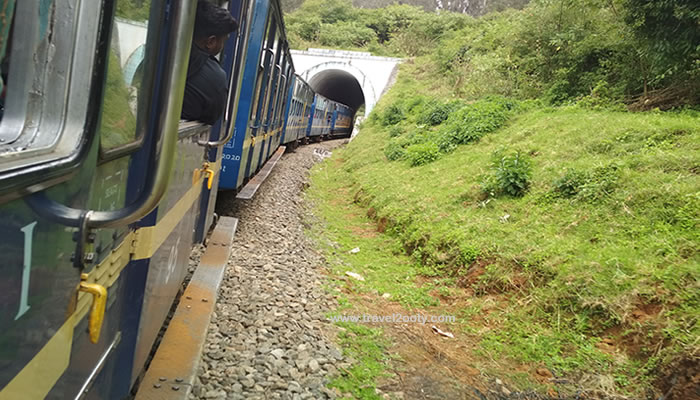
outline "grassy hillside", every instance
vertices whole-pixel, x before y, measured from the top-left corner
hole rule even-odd
[[[520,365],[544,366],[557,376],[588,382],[585,388],[638,397],[669,382],[671,366],[689,362],[697,373],[700,354],[698,318],[700,311],[700,228],[700,127],[697,111],[634,113],[607,109],[586,103],[556,108],[501,98],[459,103],[440,117],[442,98],[430,97],[447,89],[432,86],[422,77],[424,65],[403,64],[398,81],[363,127],[359,136],[314,174],[312,190],[336,240],[349,246],[356,242],[381,240],[342,229],[357,217],[351,207],[363,209],[383,238],[397,244],[378,246],[386,253],[370,252],[361,259],[344,256],[339,271],[349,268],[371,277],[360,291],[382,293],[386,291],[407,308],[441,307],[460,316],[461,336],[478,342],[476,352],[486,359],[506,359]],[[403,266],[382,259],[400,253],[409,257]],[[527,388],[537,384],[533,378],[520,383]],[[446,151],[440,147],[447,136],[451,142]],[[350,198],[354,206],[338,207]],[[462,134],[455,133],[455,126],[462,126]]]
[[[360,398],[373,398],[384,367],[392,365],[388,353],[417,368],[461,382],[460,394],[480,385],[475,377],[505,377],[515,387],[572,395],[579,391],[632,398],[690,398],[697,395],[697,376],[700,371],[700,257],[698,250],[700,239],[700,114],[697,109],[700,82],[698,8],[693,1],[655,2],[632,0],[531,1],[523,10],[510,10],[475,18],[453,13],[432,14],[403,4],[376,10],[353,9],[345,0],[311,0],[286,18],[291,44],[357,48],[405,58],[397,82],[364,123],[358,137],[315,171],[310,192],[325,223],[318,232],[344,296],[345,312],[383,314],[389,310],[458,317],[457,323],[439,326],[456,334],[454,341],[437,340],[432,330],[403,325],[349,326],[348,352],[364,362],[334,384]],[[383,328],[382,351],[365,351],[368,342],[379,343],[376,328]],[[347,270],[361,274],[365,282],[346,278]],[[455,393],[430,393],[436,398],[453,398]],[[446,387],[443,380],[430,387]]]

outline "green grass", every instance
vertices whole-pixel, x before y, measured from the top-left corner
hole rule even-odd
[[[350,357],[355,360],[351,367],[343,371],[329,383],[329,387],[340,389],[342,393],[350,395],[356,399],[381,399],[376,393],[377,380],[386,375],[385,366],[388,359],[386,354],[387,342],[380,329],[368,327],[358,323],[336,323],[339,327],[343,329],[339,335],[339,343],[343,349],[344,355]]]
[[[374,222],[365,215],[366,210],[354,204],[347,199],[339,203],[334,200],[344,188],[342,181],[338,181],[331,165],[326,162],[313,170],[313,184],[307,192],[317,207],[316,214],[324,220],[323,226],[316,225],[313,235],[317,237],[332,269],[333,276],[344,279],[349,290],[355,293],[390,294],[392,299],[409,308],[434,306],[439,301],[430,295],[427,288],[415,288],[415,278],[419,275],[419,270],[411,258],[406,256],[399,240],[394,237],[377,232]],[[360,281],[345,277],[347,271],[360,273],[366,281]],[[354,248],[361,249],[356,253],[349,253]],[[346,192],[340,198],[350,195]]]
[[[635,113],[587,110],[579,107],[533,108],[512,117],[506,126],[427,164],[412,167],[409,161],[387,161],[384,152],[391,130],[370,117],[358,137],[313,173],[312,191],[339,247],[335,252],[338,275],[350,267],[368,280],[351,284],[359,290],[391,293],[407,306],[422,307],[437,305],[428,285],[416,286],[416,275],[441,279],[439,286],[466,286],[475,292],[475,306],[485,296],[499,296],[507,303],[489,316],[499,329],[481,334],[481,354],[546,366],[558,375],[612,375],[619,393],[641,394],[653,382],[657,368],[676,358],[699,354],[698,337],[700,259],[698,255],[700,203],[700,127],[693,113]],[[504,150],[526,154],[532,163],[530,190],[522,197],[486,197],[480,188],[480,178],[490,171],[492,153]],[[349,198],[387,226],[387,235],[355,236],[344,219],[341,198]],[[404,66],[404,75],[380,104],[379,110],[397,100],[426,90],[405,73],[416,66]],[[604,337],[614,337],[620,353],[610,357],[596,346]],[[465,282],[465,277],[477,264],[485,267],[478,279]],[[638,318],[639,310],[654,307],[648,317]],[[362,250],[356,255],[346,253],[356,246]]]
[[[368,294],[380,295],[386,293],[408,307],[422,307],[436,304],[437,300],[429,295],[426,289],[416,289],[414,283],[417,273],[408,257],[404,255],[398,241],[394,238],[376,233],[374,224],[351,199],[340,197],[341,202],[335,202],[338,190],[342,190],[343,185],[331,179],[327,162],[313,169],[314,185],[308,189],[307,194],[317,207],[315,214],[322,218],[322,223],[313,225],[310,234],[314,236],[326,256],[334,282],[326,289],[332,291],[340,285],[350,293],[338,297],[339,306],[333,314],[362,315],[356,300],[357,296]],[[369,327],[360,323],[340,322],[335,324],[340,328],[339,343],[345,355],[354,359],[352,365],[330,381],[329,387],[338,389],[346,396],[358,399],[380,399],[375,390],[380,379],[388,375],[387,368],[391,359],[387,350],[390,343],[380,328]],[[348,278],[344,273],[348,271],[359,273],[365,278],[364,282]],[[361,248],[358,253],[349,253],[356,247]]]

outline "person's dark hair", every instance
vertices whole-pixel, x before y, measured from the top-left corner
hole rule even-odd
[[[238,23],[232,16],[229,11],[205,0],[200,0],[197,5],[197,10],[195,23],[194,36],[194,40],[205,39],[211,36],[221,37],[234,32],[238,27]]]

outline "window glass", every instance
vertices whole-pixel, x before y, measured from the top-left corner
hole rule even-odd
[[[5,82],[8,80],[10,55],[9,55],[11,51],[10,34],[14,18],[14,0],[0,0],[0,6],[4,12],[5,18],[0,18],[0,117],[1,119],[4,112],[4,107],[6,92]]]
[[[272,101],[273,103],[276,87],[276,82],[278,75],[277,61],[279,58],[278,48],[279,34],[276,30],[277,25],[276,20],[273,20],[272,27],[275,28],[275,34],[269,37],[273,40],[268,45],[270,57],[268,61],[267,72],[268,70],[267,79],[268,81],[266,87],[266,91],[264,99],[261,118],[264,120],[263,124],[267,125],[270,124],[270,120],[272,111]]]
[[[75,2],[64,0],[0,0],[0,10],[6,18],[0,18],[0,143],[0,162],[3,170],[31,165],[67,156],[75,152],[80,146],[89,99],[90,80],[95,59],[96,39],[98,31],[101,2],[81,2],[76,6]]]
[[[140,130],[138,126],[138,114],[142,92],[141,88],[144,74],[144,64],[146,52],[146,42],[148,30],[148,20],[151,0],[118,0],[116,7],[116,17],[113,24],[112,29],[106,84],[104,95],[104,106],[100,126],[101,145],[103,150],[107,150],[122,146],[133,142],[139,138]]]
[[[281,113],[284,104],[283,102],[287,98],[283,95],[287,92],[283,89],[285,89],[287,85],[286,80],[286,76],[287,62],[286,58],[281,58],[281,62],[277,64],[279,65],[281,63],[280,67],[281,75],[278,79],[277,84],[277,91],[275,104],[273,108],[273,123],[276,127],[280,122]]]
[[[263,82],[266,78],[266,74],[268,71],[268,66],[270,58],[270,53],[267,44],[271,35],[273,34],[273,26],[271,17],[268,21],[265,38],[260,56],[260,62],[256,78],[256,84],[254,92],[254,98],[252,104],[250,121],[252,125],[257,128],[260,124],[261,114],[260,106],[263,87]]]

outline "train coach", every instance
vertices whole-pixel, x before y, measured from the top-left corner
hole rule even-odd
[[[333,137],[346,137],[351,135],[353,126],[354,111],[349,107],[341,103],[333,102],[333,111],[330,129],[330,135]]]
[[[245,27],[244,40],[237,43],[238,49],[230,49],[233,56],[228,62],[234,63],[230,67],[234,72],[233,81],[239,89],[235,98],[230,103],[233,117],[225,128],[233,138],[224,146],[219,189],[238,190],[256,174],[280,145],[307,141],[311,137],[329,137],[335,120],[334,109],[343,110],[343,123],[344,135],[352,122],[353,113],[350,108],[314,92],[310,85],[295,73],[284,31],[281,9],[277,2],[256,5],[252,1],[246,13],[249,19],[241,28]]]
[[[286,144],[303,141],[307,138],[309,122],[311,114],[311,105],[313,104],[315,94],[309,85],[300,77],[294,75],[292,84],[290,87],[288,97],[289,106],[287,110],[286,122],[284,132],[283,143]]]
[[[123,399],[138,386],[154,345],[185,278],[191,248],[203,240],[212,223],[217,188],[240,190],[284,143],[298,142],[311,135],[310,127],[329,134],[345,130],[352,120],[350,109],[327,99],[313,124],[320,97],[296,75],[287,44],[278,0],[215,1],[228,9],[240,23],[239,31],[228,39],[220,58],[229,80],[228,100],[223,117],[213,126],[180,119],[197,0],[0,0],[0,74],[2,83],[0,133],[0,231],[3,235],[0,335],[0,399]]]

